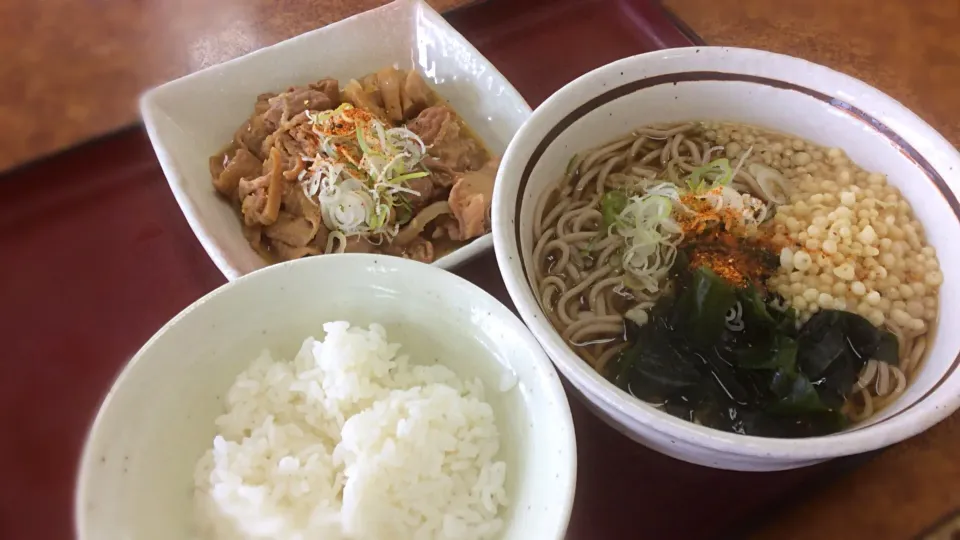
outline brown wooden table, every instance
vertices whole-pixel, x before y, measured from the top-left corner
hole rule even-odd
[[[22,539],[69,538],[72,530],[72,491],[78,458],[86,430],[114,376],[135,351],[165,322],[185,306],[225,282],[188,229],[141,129],[136,126],[13,171],[0,179],[6,204],[0,216],[0,291],[4,312],[0,333],[8,373],[0,381],[0,479],[0,538]],[[571,399],[579,448],[578,491],[568,538],[580,540],[635,538],[726,538],[787,494],[831,476],[830,470],[849,468],[854,460],[838,460],[821,466],[780,473],[738,473],[709,469],[676,461],[634,444],[589,414],[576,399]],[[507,76],[534,107],[558,87],[592,68],[635,53],[691,43],[656,4],[642,0],[494,0],[447,14],[449,19]],[[491,253],[458,271],[511,306]]]
[[[0,8],[0,89],[0,171],[137,122],[136,96],[146,89],[166,81],[233,58],[386,3],[391,0],[4,0]],[[475,0],[426,0],[438,10],[444,11],[467,4]]]

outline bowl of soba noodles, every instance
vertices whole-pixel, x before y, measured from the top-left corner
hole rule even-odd
[[[654,52],[617,61],[574,80],[541,105],[507,148],[495,186],[492,218],[497,262],[520,313],[556,365],[596,414],[634,440],[668,455],[701,465],[740,470],[790,469],[890,445],[931,427],[960,407],[960,335],[942,330],[958,327],[960,207],[957,196],[960,155],[946,139],[895,100],[860,81],[801,59],[749,49],[701,47]]]

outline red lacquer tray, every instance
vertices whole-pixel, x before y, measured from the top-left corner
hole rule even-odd
[[[75,473],[84,436],[100,402],[120,368],[160,326],[188,304],[225,282],[192,234],[171,195],[147,139],[136,126],[9,173],[0,179],[4,203],[0,218],[0,297],[3,309],[0,400],[0,539],[32,540],[72,537],[72,499]],[[638,538],[697,538],[726,537],[786,493],[822,473],[830,465],[783,473],[749,474],[713,470],[675,461],[634,444],[589,414],[576,399],[572,399],[579,449],[579,481],[569,538],[579,540]],[[484,53],[534,106],[569,80],[613,60],[653,49],[692,44],[658,5],[642,0],[494,0],[447,14],[450,21]],[[459,271],[511,307],[491,253]]]

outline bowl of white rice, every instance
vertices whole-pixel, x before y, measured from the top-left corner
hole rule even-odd
[[[224,286],[194,303],[156,333],[130,361],[105,399],[89,433],[80,467],[75,503],[77,538],[386,539],[562,539],[568,525],[576,481],[576,448],[570,410],[557,374],[532,335],[514,314],[487,293],[451,273],[403,259],[370,255],[344,255],[304,259],[269,267]]]

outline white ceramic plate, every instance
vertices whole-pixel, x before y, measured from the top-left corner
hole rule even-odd
[[[887,446],[927,429],[960,407],[960,334],[952,330],[960,326],[960,208],[957,198],[960,155],[948,141],[894,99],[851,77],[800,59],[757,50],[714,47],[699,47],[658,51],[624,59],[590,72],[565,86],[541,105],[511,143],[500,169],[494,195],[493,225],[497,257],[507,288],[521,315],[560,370],[584,396],[595,413],[632,438],[660,452],[698,464],[741,470],[770,470],[792,468]],[[944,279],[940,290],[938,331],[921,371],[899,399],[866,422],[829,436],[790,440],[744,436],[710,429],[670,416],[626,394],[583,362],[565,343],[543,314],[529,285],[534,207],[541,194],[561,177],[572,155],[616,138],[637,127],[653,123],[691,120],[722,120],[754,124],[792,134],[829,147],[841,147],[859,166],[888,175],[889,182],[900,189],[924,227],[927,241],[936,249]]]
[[[504,515],[504,540],[563,540],[572,507],[576,480],[576,444],[570,411],[559,377],[533,336],[518,318],[492,296],[463,279],[434,267],[390,256],[347,254],[335,257],[314,257],[278,264],[225,285],[194,303],[156,333],[129,362],[105,399],[90,431],[81,461],[75,504],[78,538],[86,540],[191,538],[194,464],[211,444],[215,433],[214,419],[224,411],[221,398],[240,372],[266,347],[278,357],[292,358],[306,336],[319,336],[324,321],[343,320],[364,326],[377,321],[387,329],[390,342],[399,342],[414,363],[442,362],[463,377],[480,377],[501,433],[500,456],[508,466],[506,489],[510,500]],[[498,392],[503,374],[514,374],[518,384],[505,392]]]
[[[168,182],[191,228],[219,269],[230,281],[266,265],[244,239],[237,214],[212,188],[207,159],[231,140],[234,132],[249,117],[258,94],[312,82],[330,76],[344,83],[389,65],[417,69],[441,96],[445,98],[497,156],[502,155],[514,134],[531,113],[529,106],[508,81],[470,43],[422,0],[401,0],[369,11],[162,85],[143,95],[140,105],[146,128]],[[451,268],[482,253],[493,245],[489,234],[435,261],[440,268]]]

